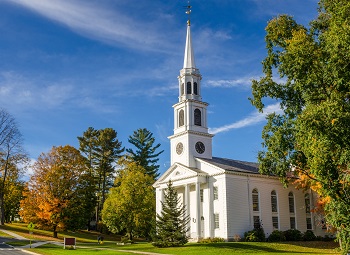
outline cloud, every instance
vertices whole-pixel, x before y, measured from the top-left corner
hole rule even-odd
[[[279,113],[283,112],[280,108],[280,105],[281,104],[277,103],[272,105],[267,106],[264,110],[264,113],[255,112],[243,119],[238,121],[231,124],[225,125],[221,127],[215,128],[211,128],[209,129],[209,133],[216,134],[229,131],[232,129],[245,128],[243,127],[251,126],[264,121],[265,121],[266,114],[267,115],[274,112]]]
[[[219,87],[224,88],[243,87],[250,88],[253,79],[258,79],[258,77],[244,77],[240,78],[231,80],[211,80],[207,81],[206,86],[207,87]]]
[[[138,21],[136,17],[117,9],[97,1],[67,0],[52,0],[48,1],[40,0],[5,0],[5,1],[16,4],[29,9],[47,18],[62,24],[68,27],[77,33],[90,38],[113,44],[122,44],[130,48],[152,50],[165,50],[167,44],[164,44],[164,38],[167,38],[163,34],[157,32],[157,28],[153,23],[153,21],[145,22]],[[158,16],[159,19],[169,19],[169,17]],[[162,24],[160,22],[155,24]]]
[[[20,75],[14,72],[0,72],[0,96],[2,99],[2,103],[9,106],[9,107],[13,108],[13,100],[16,100],[16,105],[21,106],[25,105],[26,108],[31,107],[39,107],[52,108],[63,104],[71,98],[73,87],[67,84],[51,83],[44,84],[38,80],[31,80]]]

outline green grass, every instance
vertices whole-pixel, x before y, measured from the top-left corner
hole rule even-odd
[[[94,244],[84,245],[84,247],[77,247],[77,250],[63,250],[63,248],[53,245],[46,245],[33,249],[34,252],[45,255],[68,255],[73,254],[77,255],[90,254],[104,255],[115,254],[129,254],[117,250],[129,251],[135,251],[150,252],[162,254],[167,254],[206,255],[229,254],[263,255],[271,254],[278,255],[286,254],[291,255],[311,255],[334,254],[340,254],[335,250],[336,244],[332,242],[305,242],[271,243],[260,243],[232,242],[229,243],[223,243],[201,244],[194,243],[188,244],[182,247],[170,248],[157,248],[148,243],[143,243],[121,246],[117,246],[116,244],[108,243],[101,245]]]
[[[151,245],[150,243],[142,242],[130,245],[117,245],[116,243],[120,241],[120,236],[112,235],[104,235],[105,240],[103,244],[97,244],[97,237],[100,233],[83,231],[75,232],[59,232],[58,239],[52,238],[52,231],[34,229],[33,237],[28,233],[27,224],[13,223],[11,224],[6,224],[3,228],[25,237],[32,238],[36,241],[42,240],[51,241],[57,241],[62,242],[64,237],[77,237],[77,250],[64,250],[62,246],[58,246],[53,244],[48,244],[30,249],[36,253],[44,255],[68,255],[72,254],[77,255],[93,254],[98,255],[120,255],[133,254],[126,251],[151,252],[161,254],[171,254],[176,255],[180,254],[191,255],[223,255],[227,254],[260,255],[274,254],[272,255],[312,255],[335,254],[341,254],[335,250],[339,246],[334,242],[306,242],[262,243],[235,242],[202,244],[190,243],[182,247],[170,248],[158,248]],[[15,242],[19,246],[27,244],[21,241]]]

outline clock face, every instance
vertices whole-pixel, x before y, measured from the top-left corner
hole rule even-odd
[[[176,152],[179,156],[183,151],[183,145],[180,141],[176,146]]]
[[[205,145],[201,142],[200,141],[196,143],[195,146],[196,151],[200,154],[204,153],[205,151]]]

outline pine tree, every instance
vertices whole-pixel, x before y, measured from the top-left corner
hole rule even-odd
[[[158,170],[160,166],[155,164],[159,161],[158,157],[163,151],[163,150],[157,153],[156,154],[156,150],[162,145],[159,143],[154,146],[155,139],[152,132],[151,132],[145,128],[141,129],[135,130],[132,136],[129,136],[128,142],[132,144],[137,148],[136,152],[131,149],[126,150],[130,155],[132,161],[138,162],[141,166],[145,168],[147,174],[149,174],[155,180],[159,175]]]
[[[185,206],[181,204],[176,191],[173,187],[170,180],[164,195],[164,202],[162,202],[162,211],[161,215],[157,214],[156,230],[157,232],[153,245],[159,247],[173,247],[183,245],[188,242],[188,238],[187,233],[189,230],[188,224],[189,220]]]

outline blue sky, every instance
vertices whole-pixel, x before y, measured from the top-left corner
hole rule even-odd
[[[125,147],[130,147],[127,139],[137,128],[147,128],[152,132],[164,151],[160,158],[161,172],[166,170],[170,163],[169,136],[173,134],[173,106],[178,100],[178,75],[183,63],[186,29],[185,0],[0,0],[0,107],[4,108],[16,118],[25,139],[24,146],[34,160],[43,152],[47,152],[54,146],[69,144],[78,148],[77,138],[90,126],[96,129],[111,127],[118,131],[118,137]],[[197,67],[202,75],[202,99],[210,104],[208,108],[208,123],[211,132],[216,134],[213,140],[213,155],[245,161],[256,161],[257,152],[261,149],[261,131],[265,122],[263,114],[259,114],[249,101],[251,80],[262,75],[261,62],[266,54],[264,39],[266,23],[277,14],[290,14],[300,23],[306,25],[317,16],[317,0],[192,0],[191,31]],[[268,103],[268,111],[279,110],[275,102]]]

